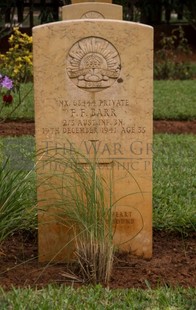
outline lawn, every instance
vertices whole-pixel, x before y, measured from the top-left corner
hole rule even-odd
[[[196,119],[196,87],[195,80],[185,80],[181,81],[177,80],[173,81],[165,80],[167,81],[154,81],[154,119],[161,119],[184,120],[191,120]]]
[[[153,194],[154,228],[172,231],[177,231],[186,232],[186,229],[195,230],[196,228],[195,200],[196,188],[196,167],[195,163],[196,153],[196,140],[194,135],[178,135],[160,134],[154,136],[154,161],[153,172],[154,176],[153,181]]]
[[[37,289],[33,290],[29,288],[25,289],[14,289],[9,292],[0,291],[0,302],[1,310],[13,309],[16,310],[33,310],[37,309],[42,310],[60,310],[64,309],[77,310],[119,310],[117,309],[138,310],[195,310],[196,301],[195,296],[195,290],[191,288],[186,289],[180,288],[170,288],[164,287],[153,290],[149,289],[145,290],[135,289],[124,289],[112,290],[98,286],[92,287],[84,287],[77,289],[71,287],[59,286],[58,287],[52,286],[48,286],[47,288],[39,290]]]

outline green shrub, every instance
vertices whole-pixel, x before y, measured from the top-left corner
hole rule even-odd
[[[161,48],[155,53],[154,64],[154,78],[159,80],[162,79],[190,79],[194,77],[194,71],[191,66],[190,62],[184,61],[182,57],[187,55],[191,53],[187,40],[184,36],[184,32],[181,26],[173,30],[171,36],[166,36],[162,33],[162,38],[160,42]]]
[[[32,37],[27,35],[20,32],[18,28],[14,28],[12,33],[8,40],[10,47],[8,51],[4,54],[0,53],[0,70],[1,74],[9,76],[14,82],[16,88],[18,88],[20,84],[25,82],[32,78],[32,70],[33,66],[32,61]]]
[[[13,85],[5,94],[3,93],[2,101],[0,98],[0,113],[2,117],[2,111],[5,116],[3,118],[4,120],[8,118],[17,110],[19,106],[26,102],[26,98],[27,98],[30,92],[32,92],[32,88],[25,93],[22,91],[21,93],[21,84],[32,80],[32,38],[26,34],[21,33],[18,28],[14,28],[13,33],[9,38],[9,42],[10,46],[9,50],[4,54],[0,53],[0,82],[2,82],[5,78],[9,78]],[[17,96],[17,102],[13,104],[16,98]],[[0,88],[2,88],[2,83],[1,83]]]

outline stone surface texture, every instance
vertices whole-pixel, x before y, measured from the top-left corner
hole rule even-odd
[[[117,249],[148,258],[152,255],[152,114],[153,72],[153,31],[152,27],[140,24],[121,21],[103,20],[88,20],[65,21],[34,27],[33,34],[35,109],[36,139],[37,151],[53,149],[53,156],[58,157],[58,148],[75,148],[92,160],[96,154],[103,175],[107,180],[112,174],[112,183],[113,201],[116,202],[113,212],[115,230],[114,241]],[[40,213],[39,220],[39,251],[40,261],[48,261],[52,259],[60,261],[71,259],[74,245],[70,244],[69,250],[64,245],[69,242],[72,237],[70,232],[62,225],[58,221],[54,223],[53,215]],[[58,166],[43,165],[44,157],[37,156],[40,160],[37,174],[38,184],[44,173],[50,171],[52,175],[57,170],[63,173]],[[38,192],[39,208],[45,206],[47,200],[55,204],[55,192],[47,196],[44,186],[38,186]],[[55,207],[52,212],[56,212]]]
[[[63,20],[84,19],[113,19],[122,20],[122,6],[113,4],[103,3],[88,2],[84,3],[81,3],[69,5],[62,7],[62,18]]]

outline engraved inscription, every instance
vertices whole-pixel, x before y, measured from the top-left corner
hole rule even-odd
[[[122,112],[122,108],[124,108],[126,115],[128,110],[131,116],[131,104],[129,100],[125,98],[107,99],[91,99],[87,100],[81,99],[74,99],[62,98],[53,98],[56,105],[62,112],[62,118],[59,127],[55,127],[43,128],[42,133],[49,137],[55,136],[63,134],[73,135],[84,134],[119,134],[123,136],[127,135],[128,138],[133,138],[138,135],[145,137],[148,133],[148,128],[144,126],[137,126],[134,120],[130,117],[126,117]]]
[[[128,99],[107,99],[89,100],[75,100],[61,99],[57,98],[59,99],[54,99],[58,106],[61,106],[63,111],[66,111],[67,108],[71,106],[76,107],[87,107],[85,108],[92,107],[105,107],[103,108],[111,107],[115,108],[120,107],[127,107],[130,105]]]
[[[120,212],[121,211],[117,212],[118,211],[114,212],[113,211],[114,224],[119,225],[119,224],[122,225],[130,225],[134,223],[134,219],[132,217],[132,212],[128,211],[124,211]]]
[[[70,78],[74,83],[78,87],[84,90],[94,92],[103,90],[109,87],[118,79],[120,72],[121,65],[120,64],[120,58],[118,53],[115,47],[111,43],[104,39],[96,37],[89,37],[81,40],[75,43],[70,50],[67,60],[67,71]]]
[[[125,98],[107,99],[91,99],[87,100],[81,99],[75,99],[71,100],[67,98],[54,98],[57,105],[61,110],[64,117],[62,120],[62,127],[63,133],[73,134],[94,133],[118,133],[121,135],[127,135],[131,136],[139,134],[145,136],[147,129],[143,126],[138,126],[133,122],[131,118],[122,116],[122,107],[126,108],[125,109],[125,114],[129,110],[131,115],[131,104],[129,100]],[[118,118],[120,114],[121,118]]]
[[[105,19],[105,18],[100,12],[94,11],[89,11],[87,12],[81,16],[81,19]]]

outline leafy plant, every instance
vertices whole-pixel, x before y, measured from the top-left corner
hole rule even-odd
[[[19,83],[24,83],[32,78],[32,37],[27,35],[26,33],[21,33],[18,28],[14,28],[12,33],[8,40],[10,47],[8,51],[4,54],[0,53],[0,70],[3,75],[8,75],[14,82],[16,89],[21,84]]]
[[[22,34],[17,28],[13,28],[13,34],[9,37],[9,41],[10,47],[6,54],[0,54],[0,66],[1,78],[9,77],[13,83],[12,87],[12,91],[18,94],[18,104],[11,109],[13,110],[6,115],[6,119],[9,116],[21,105],[32,90],[32,89],[26,93],[22,97],[21,92],[21,83],[25,83],[32,79],[32,37],[30,37],[26,34]],[[11,104],[13,97],[9,94],[4,95],[3,100],[5,102]],[[5,109],[5,105],[0,103],[0,110]]]
[[[161,48],[155,53],[154,66],[154,78],[159,80],[160,79],[188,79],[193,78],[193,73],[190,66],[190,62],[186,62],[179,58],[179,56],[186,55],[191,53],[190,49],[188,45],[188,42],[184,35],[184,30],[180,27],[173,30],[170,36],[166,36],[162,33],[162,38],[160,42]]]

